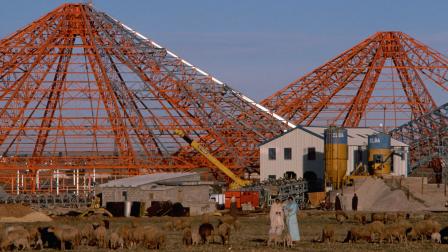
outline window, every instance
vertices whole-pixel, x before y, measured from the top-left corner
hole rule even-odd
[[[284,160],[291,160],[292,158],[292,149],[290,148],[284,148]]]
[[[276,180],[276,175],[269,175],[268,178],[268,180]]]
[[[308,148],[308,160],[316,160],[316,151],[314,147],[310,147],[312,148]]]
[[[127,195],[128,197],[127,192],[128,191],[122,191],[122,197],[123,197],[126,202],[127,200]]]
[[[276,160],[276,148],[269,148],[268,151],[268,159],[271,160]]]

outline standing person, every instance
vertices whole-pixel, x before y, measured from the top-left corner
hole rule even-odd
[[[236,198],[234,195],[231,198],[230,203],[231,201],[230,206],[230,215],[234,217],[238,216],[237,215],[237,210],[238,212]]]
[[[279,199],[276,199],[274,203],[272,205],[270,211],[270,227],[269,234],[281,236],[282,233],[284,229],[284,213],[282,207],[282,205]]]
[[[341,211],[342,209],[341,200],[339,194],[339,193],[336,194],[335,203],[335,210],[337,211]]]
[[[297,218],[298,205],[297,204],[291,196],[289,197],[288,198],[288,202],[285,208],[286,219],[289,233],[293,242],[297,242],[300,241],[300,236]]]
[[[356,193],[354,193],[354,195],[352,199],[352,209],[353,211],[357,211],[358,201],[358,197]]]

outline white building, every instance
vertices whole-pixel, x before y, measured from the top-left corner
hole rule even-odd
[[[314,177],[320,180],[324,180],[324,133],[325,127],[305,127],[299,126],[265,142],[260,145],[260,179],[265,180],[269,178],[278,178],[283,177],[286,172],[293,173],[298,177]],[[360,162],[366,165],[368,156],[367,150],[368,136],[379,132],[369,128],[346,128],[348,135],[348,154],[347,175],[349,175]],[[391,145],[396,153],[401,155],[393,155],[392,174],[407,176],[408,145],[391,138]]]

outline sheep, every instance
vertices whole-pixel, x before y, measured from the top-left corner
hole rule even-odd
[[[199,244],[201,240],[201,238],[198,232],[198,230],[196,230],[192,232],[192,245],[199,245]]]
[[[283,232],[282,237],[283,246],[285,247],[292,248],[293,246],[292,238],[291,237],[289,232],[287,231],[285,232]]]
[[[276,245],[280,245],[278,244],[282,243],[282,237],[279,235],[275,233],[270,233],[269,236],[267,244],[267,246],[271,246],[272,244]]]
[[[372,240],[371,233],[366,227],[355,227],[357,226],[353,227],[347,232],[347,235],[344,241],[342,242],[355,242],[362,239],[367,241],[369,242]]]
[[[217,229],[217,235],[221,237],[222,244],[229,243],[230,235],[230,225],[226,223],[221,222],[221,220],[219,220],[219,223]]]
[[[335,214],[336,219],[341,225],[347,218],[348,220],[348,216],[345,212],[341,211],[337,211]]]
[[[42,249],[43,247],[42,238],[41,240],[41,235],[38,228],[36,227],[32,227],[28,229],[28,230],[30,237],[29,242],[30,240],[29,245],[35,249]]]
[[[321,241],[324,242],[328,240],[330,242],[334,242],[334,234],[335,232],[333,227],[329,225],[326,225],[322,230],[322,237]]]
[[[144,227],[144,235],[143,242],[146,248],[151,249],[160,249],[164,247],[166,242],[166,237],[165,233],[162,232],[162,230],[154,226],[148,226]]]
[[[368,231],[373,235],[379,235],[379,241],[381,244],[384,234],[384,228],[385,228],[384,224],[380,221],[373,221],[373,222],[369,224],[366,226]]]
[[[364,225],[367,222],[367,218],[366,214],[357,212],[357,213],[354,214],[354,220],[358,222],[359,223]]]
[[[431,240],[436,243],[439,243],[440,245],[441,241],[441,234],[438,232],[434,232],[436,233],[432,233],[431,236]]]
[[[128,248],[132,248],[133,243],[132,245],[131,233],[128,226],[119,226],[116,231],[120,238],[121,237],[123,239],[124,245]]]
[[[385,214],[383,213],[372,213],[371,216],[371,222],[378,221],[383,222],[384,224],[385,218]]]
[[[94,234],[94,228],[92,224],[88,223],[82,226],[80,230],[80,244],[85,245],[89,245],[89,243],[93,240]]]
[[[398,240],[400,242],[406,241],[406,227],[402,225],[399,224],[395,224],[384,228],[386,229],[384,230],[385,238],[388,238],[389,242],[393,244],[394,240]]]
[[[26,250],[30,249],[30,245],[28,239],[22,237],[22,238],[15,239],[13,242],[14,248],[16,248],[18,250]]]
[[[112,249],[119,249],[117,248],[123,249],[124,247],[124,241],[123,237],[121,237],[116,231],[111,233],[110,234],[108,238],[109,244],[109,248]]]
[[[239,232],[241,228],[241,224],[239,220],[238,219],[233,223],[233,227],[235,231],[235,232]]]
[[[179,231],[183,230],[188,227],[191,228],[191,222],[187,220],[181,219],[177,219],[175,223],[174,224],[174,230]]]
[[[212,227],[214,226],[209,223],[204,223],[199,226],[199,234],[201,238],[202,243],[204,243],[205,244],[213,234],[214,228]]]
[[[397,220],[397,214],[395,213],[387,213],[385,217],[385,221],[388,223],[395,223]]]
[[[100,226],[93,230],[93,236],[95,240],[96,244],[99,248],[105,248],[106,246],[106,238],[107,230],[105,226]]]
[[[192,232],[190,228],[185,228],[183,231],[182,243],[187,246],[188,246],[192,245],[193,241],[192,240]]]
[[[173,231],[174,227],[174,225],[172,221],[167,221],[169,222],[165,222],[164,226],[164,230],[167,231]]]
[[[424,220],[415,224],[414,226],[408,234],[410,238],[417,239],[421,239],[422,241],[426,238],[431,236],[432,233],[435,233],[440,232],[440,228],[441,228],[440,224],[436,221],[432,220]]]
[[[2,251],[7,250],[11,248],[15,248],[20,249],[29,248],[29,242],[30,236],[28,231],[21,226],[11,226],[13,227],[9,227],[4,230],[3,236],[0,242],[0,248]],[[20,239],[24,239],[26,241],[24,241]]]
[[[48,228],[48,232],[52,232],[60,242],[60,248],[61,250],[65,250],[65,243],[69,241],[73,250],[79,243],[79,237],[80,237],[78,229],[75,228],[71,226],[66,225],[62,225],[60,226],[52,227]]]

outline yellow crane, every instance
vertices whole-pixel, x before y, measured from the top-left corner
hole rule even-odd
[[[230,189],[236,189],[252,184],[252,182],[251,181],[242,179],[236,175],[227,167],[212,155],[209,152],[207,148],[206,148],[196,141],[187,136],[182,130],[175,130],[175,133],[181,137],[192,147],[206,158],[221,171],[226,175],[234,181],[229,186]]]

